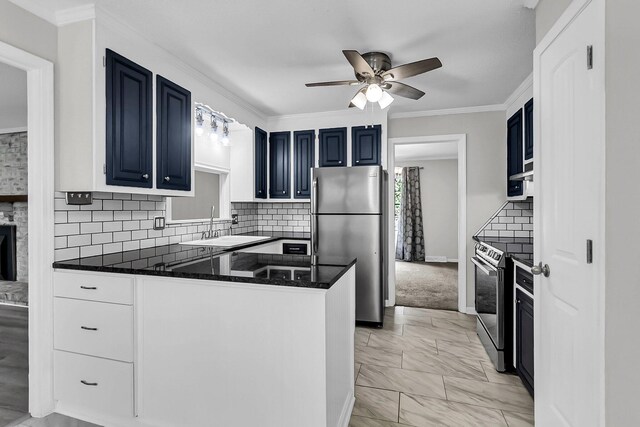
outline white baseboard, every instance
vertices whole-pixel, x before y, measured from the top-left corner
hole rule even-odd
[[[475,309],[475,307],[466,307],[466,309],[465,313],[471,315],[477,315],[477,313]]]
[[[447,261],[447,257],[445,256],[425,256],[425,262],[437,262],[446,263]]]
[[[353,409],[355,402],[355,396],[349,396],[344,405],[338,424],[339,427],[348,427]]]

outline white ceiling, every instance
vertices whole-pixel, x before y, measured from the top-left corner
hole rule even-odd
[[[26,127],[27,123],[27,76],[25,71],[19,69],[0,62],[0,129],[12,129]]]
[[[394,146],[395,162],[406,162],[426,160],[447,159],[457,159],[457,142],[430,142],[428,143],[404,144],[398,144]]]
[[[428,93],[419,101],[398,98],[391,107],[391,112],[407,112],[501,104],[532,71],[532,53],[535,42],[534,11],[523,7],[523,0],[406,0],[399,2],[372,0],[326,0],[322,1],[262,0],[181,0],[96,0],[98,5],[199,70],[207,74],[267,116],[339,110],[346,107],[356,88],[350,87],[306,88],[304,82],[351,79],[354,73],[340,50],[355,49],[362,53],[374,50],[389,53],[395,66],[438,55],[444,68],[404,81]],[[50,12],[93,2],[86,0],[11,0],[36,12]]]

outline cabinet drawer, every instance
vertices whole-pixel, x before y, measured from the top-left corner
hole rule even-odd
[[[67,405],[114,416],[134,417],[133,376],[133,364],[74,354],[61,351],[54,351],[54,398]]]
[[[54,345],[56,349],[125,361],[129,362],[133,361],[133,307],[129,306],[62,298],[54,298]]]
[[[54,274],[54,296],[115,303],[122,304],[133,304],[133,279],[126,277],[120,277],[117,275],[106,275],[83,273],[72,273],[56,271]]]

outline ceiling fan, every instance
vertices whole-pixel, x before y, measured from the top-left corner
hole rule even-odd
[[[437,57],[421,60],[391,68],[391,59],[387,54],[379,52],[369,52],[362,55],[355,50],[342,50],[345,56],[354,69],[356,80],[347,80],[311,83],[307,83],[306,87],[338,86],[345,85],[358,86],[363,85],[350,102],[349,107],[356,107],[362,110],[368,101],[373,103],[377,102],[382,109],[390,105],[394,100],[390,93],[396,95],[416,100],[421,98],[425,93],[411,86],[398,82],[400,80],[430,71],[442,67],[441,61]]]

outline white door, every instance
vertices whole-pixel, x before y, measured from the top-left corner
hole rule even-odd
[[[604,16],[599,0],[592,0],[553,41],[537,48],[534,57],[537,130],[535,151],[536,188],[535,199],[535,259],[550,267],[550,276],[537,275],[535,282],[535,370],[536,424],[543,426],[593,426],[603,424],[603,294],[604,144]],[[593,263],[587,263],[587,239],[593,240],[594,254]],[[588,46],[593,46],[593,67],[588,66]]]

